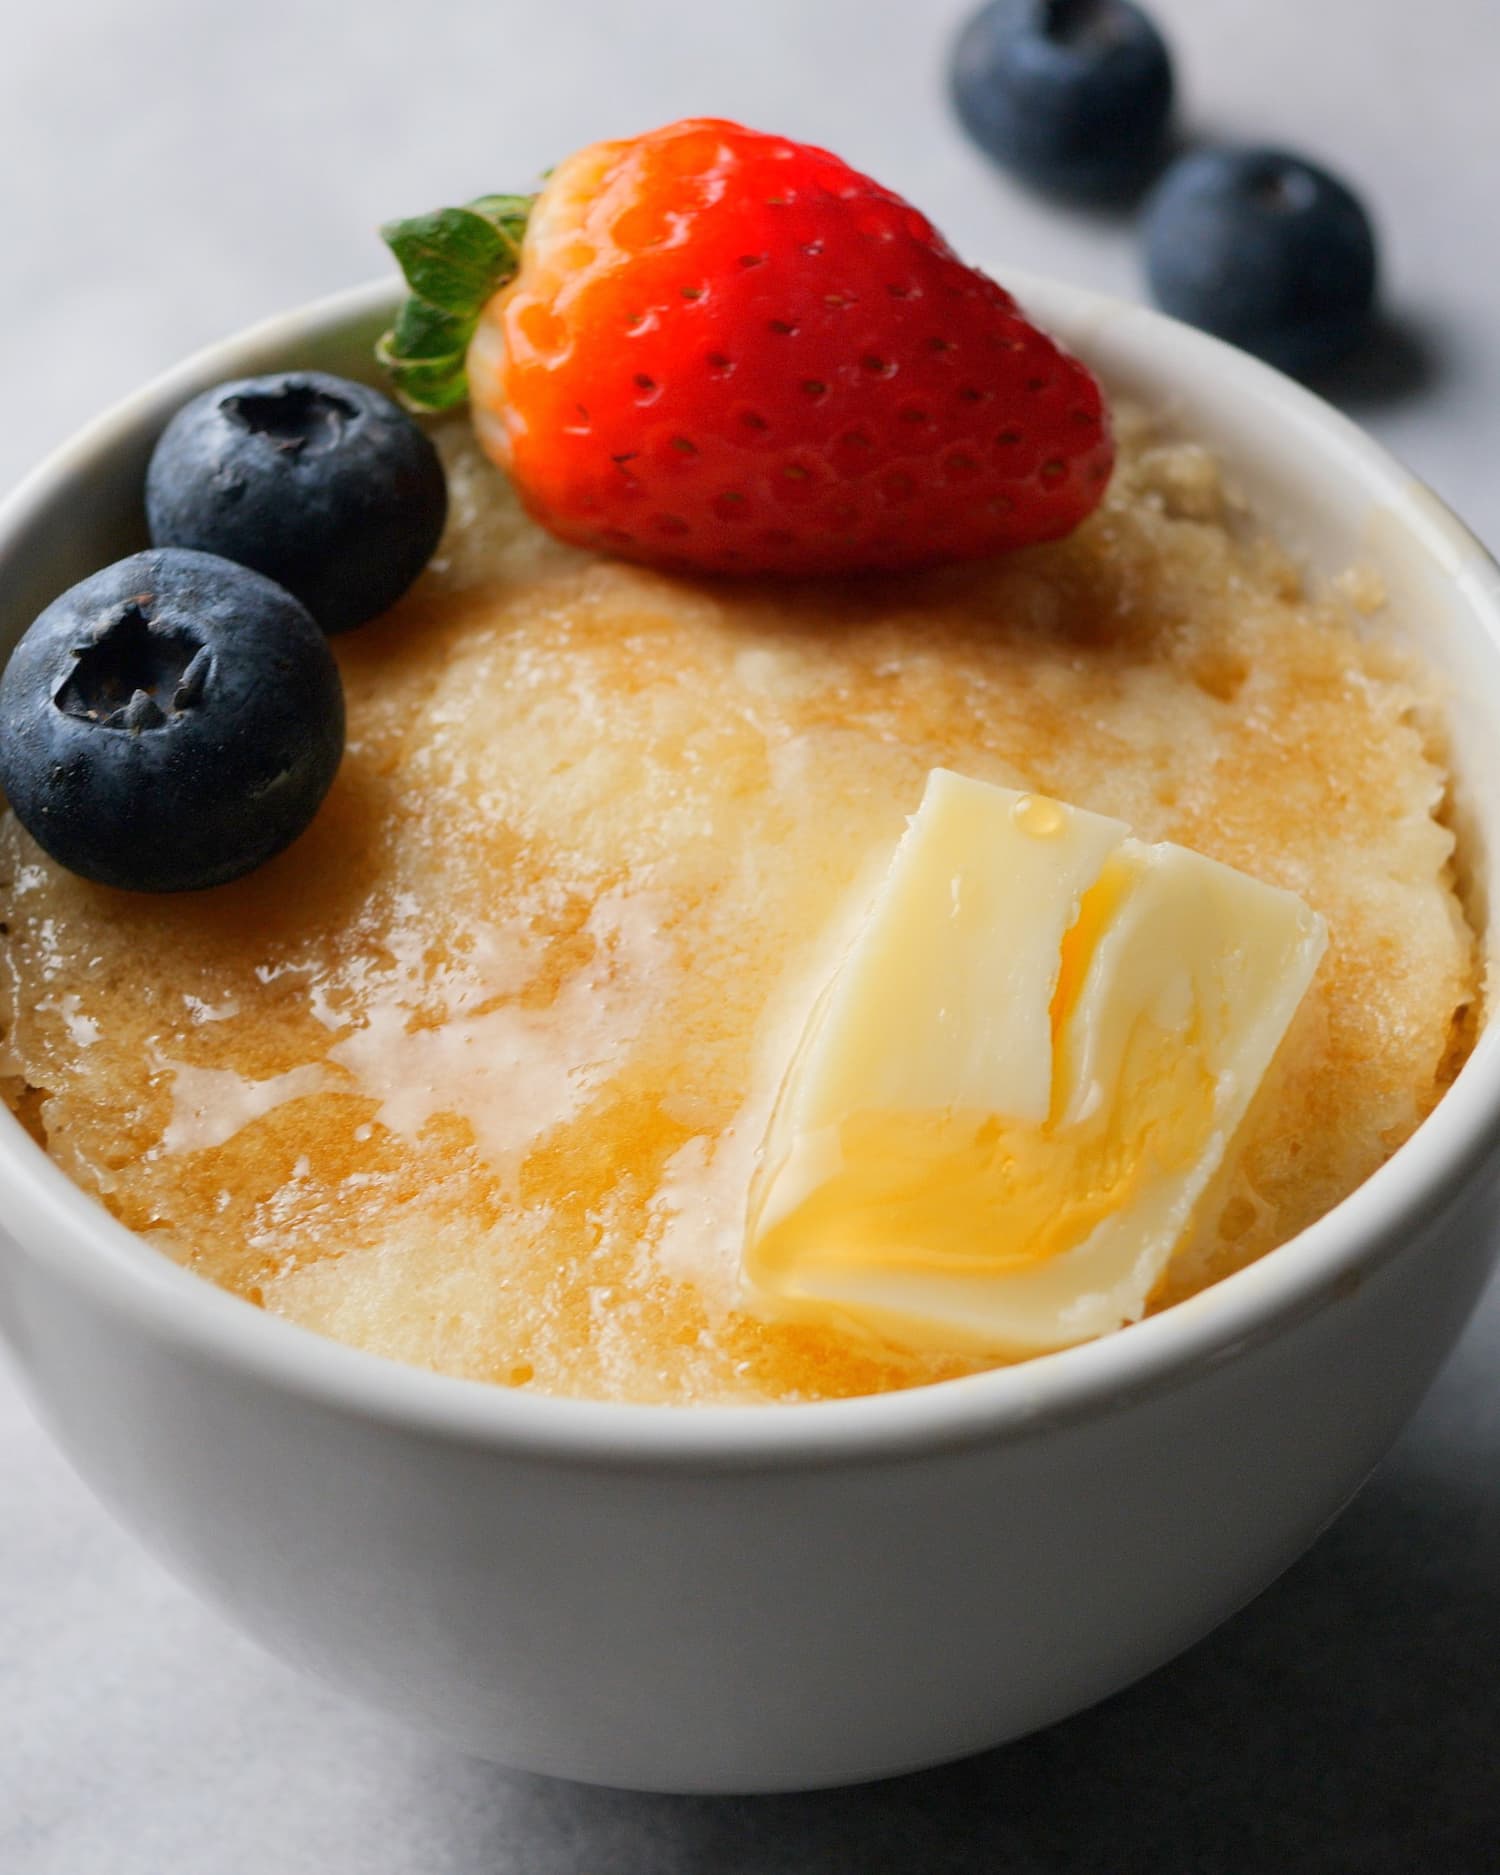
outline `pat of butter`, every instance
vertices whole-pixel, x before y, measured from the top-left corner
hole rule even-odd
[[[1325,950],[1324,923],[1297,898],[1179,846],[1142,844],[1115,820],[936,769],[862,925],[812,1012],[781,1089],[751,1194],[743,1273],[762,1306],[790,1316],[861,1326],[904,1343],[1029,1355],[1095,1336],[1139,1318],[1272,1059]]]

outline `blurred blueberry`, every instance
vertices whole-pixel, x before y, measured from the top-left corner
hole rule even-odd
[[[1145,264],[1151,291],[1161,308],[1297,375],[1315,375],[1352,351],[1369,330],[1377,286],[1377,245],[1366,210],[1347,186],[1323,169],[1285,150],[1253,149],[1199,151],[1177,160],[1148,199],[1144,223]]]
[[[964,26],[954,49],[951,78],[953,100],[967,132],[996,161],[1038,187],[1083,199],[1120,199],[1136,193],[1161,164],[1173,99],[1173,69],[1165,40],[1144,12],[1129,0],[991,0]]]

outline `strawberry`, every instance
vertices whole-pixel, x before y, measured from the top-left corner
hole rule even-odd
[[[511,476],[534,518],[563,539],[644,562],[701,572],[794,575],[909,568],[1029,545],[1068,533],[1100,502],[1114,456],[1101,390],[1088,371],[1030,323],[1000,285],[961,262],[920,212],[825,151],[705,118],[586,148],[559,165],[536,198],[494,197],[385,230],[415,292],[380,350],[409,403],[435,409],[469,397],[481,445]]]

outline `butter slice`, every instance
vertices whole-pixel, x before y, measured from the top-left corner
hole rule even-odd
[[[904,1345],[983,1349],[1016,1358],[1096,1336],[1140,1317],[1311,981],[1327,941],[1323,922],[1297,898],[1179,846],[1142,844],[1118,821],[936,769],[859,931],[814,1007],[781,1089],[751,1193],[743,1267],[749,1291],[771,1312],[865,1328]]]

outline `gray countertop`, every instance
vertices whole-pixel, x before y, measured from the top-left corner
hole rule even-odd
[[[1191,1654],[1102,1707],[1011,1748],[925,1775],[854,1791],[752,1801],[636,1797],[537,1780],[445,1754],[302,1680],[240,1640],[147,1561],[71,1476],[0,1369],[0,1869],[9,1875],[761,1875],[989,1875],[1256,1875],[1310,1870],[1478,1875],[1500,1868],[1500,1301],[1493,1295],[1417,1420],[1355,1507],[1277,1587]],[[1127,220],[1060,214],[990,174],[947,121],[940,65],[960,0],[764,0],[755,8],[708,0],[555,0],[547,8],[484,0],[266,1],[240,9],[188,0],[75,0],[9,20],[0,77],[0,194],[11,284],[0,310],[5,397],[0,484],[9,484],[79,423],[187,350],[268,313],[380,271],[379,219],[526,180],[576,144],[685,114],[720,113],[824,142],[918,200],[965,253],[1134,293],[1137,269]],[[1193,134],[1284,141],[1323,155],[1363,185],[1385,235],[1390,318],[1382,346],[1330,387],[1340,402],[1421,472],[1491,541],[1500,539],[1500,280],[1493,221],[1500,187],[1500,7],[1491,0],[1155,0],[1178,46]]]

